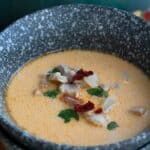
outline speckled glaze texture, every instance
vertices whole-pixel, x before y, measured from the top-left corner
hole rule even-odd
[[[3,93],[6,86],[12,74],[22,65],[26,62],[40,55],[42,55],[48,52],[53,52],[66,49],[91,49],[102,50],[107,53],[111,53],[136,64],[149,76],[150,74],[150,26],[140,19],[126,12],[116,9],[100,7],[101,6],[85,5],[65,5],[43,10],[27,16],[19,20],[5,30],[0,35],[0,110],[0,124],[14,139],[31,149],[42,150],[40,149],[61,150],[117,150],[130,150],[136,149],[146,143],[150,142],[150,130],[145,131],[137,136],[125,141],[119,142],[114,144],[88,147],[79,147],[71,146],[66,144],[62,145],[43,140],[35,137],[26,131],[19,128],[16,125],[11,119],[6,111]]]

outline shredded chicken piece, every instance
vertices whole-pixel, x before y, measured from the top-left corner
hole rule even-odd
[[[77,93],[80,88],[80,85],[78,84],[62,84],[62,86],[61,84],[59,88],[62,93],[75,94]]]
[[[48,78],[49,80],[53,80],[58,81],[62,83],[66,83],[71,81],[73,76],[76,74],[77,70],[77,69],[70,68],[69,66],[65,65],[60,65],[54,68],[58,70],[56,72],[52,72],[50,71],[49,75],[48,73]]]
[[[67,83],[68,81],[67,77],[60,74],[62,73],[58,72],[55,72],[57,73],[53,73],[49,75],[48,79],[51,80],[58,81],[62,83]]]
[[[35,89],[33,92],[33,95],[38,96],[42,95],[42,93],[39,89]]]
[[[66,65],[62,64],[61,66],[60,64],[57,68],[61,71],[60,72],[62,75],[67,77],[69,81],[71,81],[73,76],[76,74],[77,70],[78,69],[74,69]]]
[[[109,111],[113,108],[116,103],[116,101],[115,97],[111,96],[107,97],[104,101],[104,102],[102,106],[103,110],[105,113]]]
[[[134,107],[130,109],[130,112],[134,114],[135,115],[139,116],[143,116],[146,112],[147,110],[145,108],[141,107]]]
[[[86,77],[83,78],[83,79],[85,82],[87,84],[91,87],[93,88],[98,86],[99,82],[98,76],[95,74],[91,74],[93,75],[90,75]]]
[[[61,99],[72,106],[78,105],[82,105],[83,104],[83,100],[80,99],[75,97],[75,96],[70,95],[66,93],[62,95],[61,98]]]
[[[110,88],[109,84],[102,84],[101,87],[102,87],[104,91],[108,91]]]
[[[84,114],[85,118],[92,123],[96,125],[98,125],[102,126],[107,127],[108,123],[109,125],[110,120],[107,115],[103,113],[97,114],[93,113],[95,112],[90,111],[85,113]]]

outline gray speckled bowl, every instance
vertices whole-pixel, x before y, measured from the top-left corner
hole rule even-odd
[[[19,67],[29,60],[50,51],[53,52],[65,49],[96,49],[104,52],[111,53],[128,60],[139,66],[147,75],[150,75],[150,26],[140,19],[126,12],[115,9],[89,5],[64,5],[66,6],[61,6],[43,10],[27,16],[17,21],[12,25],[10,26],[0,34],[0,124],[4,129],[8,133],[16,140],[31,149],[44,149],[57,150],[61,149],[66,150],[96,150],[103,149],[108,150],[115,149],[136,149],[146,143],[150,142],[150,130],[144,131],[137,136],[128,140],[108,145],[85,147],[76,147],[69,145],[61,145],[40,139],[35,137],[26,131],[17,127],[15,123],[10,118],[5,107],[5,103],[3,93],[10,77]]]

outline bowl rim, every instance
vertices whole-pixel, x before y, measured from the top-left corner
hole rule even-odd
[[[150,140],[150,131],[145,131],[139,134],[138,135],[125,140],[119,141],[114,143],[101,145],[87,146],[78,146],[67,144],[58,144],[54,142],[49,141],[42,138],[37,137],[33,135],[26,130],[23,129],[19,127],[11,119],[12,123],[8,120],[0,113],[0,124],[5,131],[10,133],[8,133],[11,137],[15,138],[15,140],[20,141],[20,139],[18,140],[18,137],[14,134],[17,134],[22,135],[24,140],[28,139],[29,141],[33,141],[36,143],[42,144],[46,144],[49,146],[53,145],[54,146],[64,149],[65,149],[67,145],[67,149],[69,149],[73,148],[77,150],[77,149],[81,149],[84,150],[90,148],[99,148],[103,149],[106,148],[114,148],[118,149],[121,147],[118,145],[125,146],[126,146],[130,144],[133,145],[136,140],[139,140],[139,142],[142,136],[145,140],[145,134],[146,134],[148,138],[148,143]],[[32,17],[36,14],[40,13],[46,10],[49,11],[61,7],[81,7],[79,6],[88,7],[93,7],[107,9],[114,11],[118,11],[122,13],[130,15],[144,23],[147,24],[144,20],[131,14],[130,13],[123,10],[117,8],[107,7],[99,5],[89,4],[65,4],[67,5],[62,5],[56,6],[49,8],[38,10],[32,13],[26,15],[18,19],[8,26],[3,30],[0,32],[0,36],[4,34],[12,28],[14,27],[14,25],[25,19],[27,17]],[[30,146],[23,143],[21,143],[21,145]],[[9,131],[13,130],[16,132],[11,132]],[[60,51],[62,50],[57,50]],[[4,98],[3,99],[4,101]]]

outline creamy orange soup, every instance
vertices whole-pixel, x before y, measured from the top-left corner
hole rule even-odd
[[[27,64],[14,76],[9,85],[6,96],[6,102],[9,113],[18,126],[28,131],[32,134],[38,137],[57,143],[68,143],[66,144],[85,146],[91,145],[108,144],[127,139],[138,134],[143,130],[149,125],[150,121],[149,117],[145,116],[137,116],[129,112],[130,107],[139,106],[147,108],[145,109],[150,109],[150,82],[147,76],[139,69],[133,65],[114,56],[96,52],[75,50],[73,51],[68,51],[50,54],[39,58]],[[36,89],[39,83],[39,76],[48,71],[50,68],[60,64],[67,64],[72,67],[80,68],[84,68],[88,70],[92,70],[98,74],[101,83],[106,83],[111,84],[115,82],[119,83],[120,87],[110,91],[111,94],[117,96],[117,104],[113,110],[109,113],[110,117],[114,119],[120,126],[114,130],[110,131],[103,127],[95,126],[88,122],[81,116],[79,122],[73,119],[68,123],[64,123],[62,119],[58,115],[61,109],[68,108],[68,105],[59,100],[59,98],[53,99],[43,96],[33,96],[33,90]],[[127,72],[129,76],[128,82],[123,79],[121,73],[123,72]],[[88,95],[81,94],[82,98],[87,99]],[[89,99],[95,103],[98,100],[93,99]],[[52,88],[56,85],[52,85],[51,88]]]

